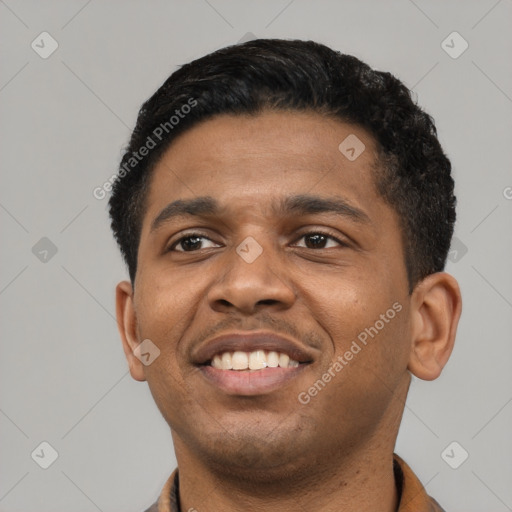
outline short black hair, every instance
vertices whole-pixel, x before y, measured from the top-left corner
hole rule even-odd
[[[401,226],[405,260],[410,290],[427,275],[443,270],[453,234],[456,202],[450,162],[440,146],[434,120],[418,106],[407,87],[390,73],[374,70],[354,56],[344,54],[312,41],[272,39],[259,39],[224,48],[179,67],[141,107],[134,131],[122,158],[109,202],[112,229],[128,268],[131,281],[135,281],[139,241],[151,171],[177,135],[199,123],[220,114],[253,115],[267,111],[311,111],[362,127],[374,137],[378,150],[375,180],[377,191],[399,216]]]

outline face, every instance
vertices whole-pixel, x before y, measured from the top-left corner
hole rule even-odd
[[[336,451],[344,455],[370,442],[393,445],[409,383],[408,363],[411,331],[408,288],[399,221],[392,208],[376,194],[373,171],[376,152],[375,141],[365,130],[315,114],[266,112],[257,116],[220,116],[199,124],[176,139],[157,165],[151,179],[140,242],[134,293],[129,292],[123,312],[137,343],[149,339],[161,352],[153,362],[131,373],[147,380],[155,401],[172,430],[178,460],[191,456],[238,473],[249,467],[269,472],[274,468],[300,471]],[[338,147],[350,135],[353,144]]]

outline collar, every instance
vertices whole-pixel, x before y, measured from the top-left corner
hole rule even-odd
[[[393,467],[398,493],[400,496],[399,506],[397,512],[445,512],[435,500],[426,494],[425,489],[412,470],[398,455],[393,454]],[[176,468],[165,484],[158,501],[149,509],[145,512],[181,512],[179,504],[179,478],[178,471]]]

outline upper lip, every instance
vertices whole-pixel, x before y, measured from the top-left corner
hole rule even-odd
[[[210,362],[215,355],[225,352],[231,352],[238,351],[251,352],[257,350],[275,351],[287,354],[290,358],[302,363],[311,362],[313,358],[307,349],[303,347],[295,340],[289,339],[275,333],[259,331],[250,333],[244,332],[223,334],[205,342],[194,353],[192,358],[195,364],[201,365]]]

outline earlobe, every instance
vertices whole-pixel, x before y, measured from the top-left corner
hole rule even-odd
[[[137,322],[133,299],[133,289],[130,281],[123,281],[118,284],[116,288],[116,312],[118,327],[122,342],[124,351],[128,364],[132,378],[138,381],[145,381],[144,369],[142,363],[134,354],[135,349],[139,344],[137,333]]]
[[[425,380],[434,380],[440,375],[451,354],[454,345],[456,332],[462,308],[462,302],[460,290],[457,282],[453,276],[444,272],[439,272],[428,276],[414,288],[411,302],[412,306],[412,330],[411,349],[408,367],[409,371],[418,378]]]

